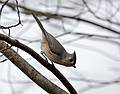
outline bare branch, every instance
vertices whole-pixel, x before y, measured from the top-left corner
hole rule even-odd
[[[16,5],[15,5],[17,9],[17,11],[18,19],[19,19],[17,24],[9,26],[4,26],[0,25],[0,29],[9,29],[13,27],[15,27],[21,24],[20,16],[20,12],[18,6],[19,8],[18,2],[19,1],[15,0],[16,1]],[[9,0],[5,1],[7,2],[3,2],[5,3],[3,4],[1,9],[0,10],[0,17],[2,13],[2,11],[5,5],[7,5]]]
[[[1,8],[0,11],[0,17],[2,13],[2,11],[4,7],[8,2],[10,0],[8,0],[5,2],[4,3]]]
[[[65,94],[69,94],[63,90],[51,82],[41,74],[28,63],[27,64],[27,60],[26,62],[20,55],[17,55],[19,54],[12,49],[13,48],[8,49],[3,52],[2,49],[5,49],[7,45],[6,43],[0,40],[0,52],[2,53],[14,64],[23,72],[32,80],[38,85],[49,93],[52,94],[62,94],[60,93]]]
[[[40,63],[54,74],[63,84],[68,90],[71,94],[77,94],[76,90],[73,88],[73,87],[63,75],[54,67],[52,66],[54,65],[52,65],[45,60],[38,54],[33,50],[25,45],[16,40],[14,40],[10,38],[9,37],[2,34],[0,34],[0,40],[4,40],[5,41],[13,46],[15,46],[23,50],[29,54],[34,58]]]
[[[99,23],[85,19],[74,16],[62,15],[62,14],[47,12],[42,12],[37,10],[31,9],[21,5],[19,5],[19,8],[23,9],[22,13],[29,15],[31,15],[31,13],[35,13],[37,16],[41,16],[42,18],[42,16],[46,17],[46,19],[54,18],[55,19],[60,19],[60,20],[64,18],[67,19],[71,19],[84,22],[90,24],[104,29],[109,31],[110,32],[117,34],[120,34],[120,31],[118,31],[113,28],[113,29]],[[16,6],[16,4],[11,3],[7,3],[7,5],[11,5]],[[0,1],[0,3],[4,3],[2,2]],[[0,27],[3,28],[5,27]]]

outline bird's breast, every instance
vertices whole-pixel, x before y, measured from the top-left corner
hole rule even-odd
[[[48,42],[44,39],[43,41],[42,39],[41,45],[41,49],[50,60],[51,61],[55,63],[59,63],[57,64],[63,63],[61,61],[61,57],[53,53],[52,52],[49,47]]]

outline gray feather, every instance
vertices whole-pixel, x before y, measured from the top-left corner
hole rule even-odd
[[[56,37],[54,37],[49,33],[45,30],[39,19],[33,14],[33,16],[41,29],[45,37],[48,42],[50,50],[55,54],[60,56],[61,54],[62,56],[62,53],[66,52],[66,51],[62,45],[54,38]]]

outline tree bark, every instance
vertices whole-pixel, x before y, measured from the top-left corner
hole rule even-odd
[[[11,48],[9,48],[9,46],[4,41],[0,40],[0,52],[4,54],[2,55],[4,55],[15,65],[24,73],[33,81],[39,86],[47,92],[51,94],[68,94],[68,93],[56,85],[54,84],[46,78],[34,68],[25,60],[16,52]]]

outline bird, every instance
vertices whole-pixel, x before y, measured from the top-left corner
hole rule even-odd
[[[76,65],[76,54],[75,50],[72,54],[68,53],[62,45],[54,36],[47,32],[38,18],[34,13],[32,13],[33,17],[37,23],[40,28],[42,32],[42,35],[41,48],[42,51],[45,55],[50,61],[55,63],[58,64],[68,67],[72,67],[76,68],[75,63]]]

